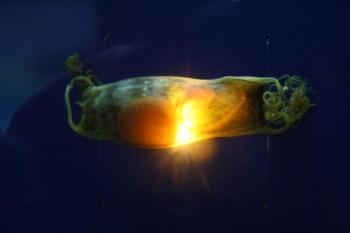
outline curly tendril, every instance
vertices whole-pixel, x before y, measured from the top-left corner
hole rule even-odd
[[[90,69],[85,71],[84,67],[84,63],[80,59],[80,58],[77,52],[67,58],[65,61],[65,68],[69,75],[74,77],[67,86],[65,90],[65,100],[67,112],[67,119],[69,124],[72,129],[81,134],[83,134],[83,129],[80,122],[76,123],[73,121],[70,95],[72,90],[76,88],[78,89],[82,97],[82,102],[74,102],[82,108],[84,108],[84,101],[88,98],[89,94],[89,90],[97,85],[102,85],[102,83]]]
[[[272,130],[272,133],[278,133],[286,130],[297,125],[301,119],[311,106],[313,106],[308,96],[310,89],[306,89],[306,81],[298,76],[294,76],[284,75],[273,83],[269,84],[267,91],[264,92],[262,98],[263,100],[264,118],[268,123]]]

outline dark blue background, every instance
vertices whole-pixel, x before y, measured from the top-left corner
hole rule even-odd
[[[263,208],[264,172],[266,166],[265,139],[263,135],[215,140],[216,155],[207,162],[182,164],[180,169],[183,180],[175,185],[172,175],[173,167],[177,165],[167,150],[150,151],[86,139],[74,133],[67,125],[63,95],[65,87],[70,78],[63,72],[18,108],[0,142],[0,232],[242,232],[347,232],[350,228],[350,171],[349,128],[350,112],[348,102],[350,96],[348,75],[350,44],[350,3],[343,1],[166,1],[130,1],[126,3],[107,1],[88,2],[92,12],[88,21],[79,18],[84,2],[56,3],[52,8],[61,7],[66,14],[59,14],[56,25],[40,6],[41,2],[33,2],[31,16],[36,19],[39,15],[41,25],[46,25],[45,30],[34,27],[24,36],[14,29],[22,22],[30,21],[32,17],[22,18],[22,14],[10,14],[8,21],[1,24],[5,32],[11,31],[15,38],[0,43],[8,54],[21,54],[21,43],[36,48],[25,57],[38,57],[35,51],[48,51],[36,68],[38,75],[59,73],[65,57],[78,49],[90,66],[105,83],[139,75],[179,75],[206,78],[214,78],[227,75],[281,76],[286,73],[302,75],[319,91],[320,104],[312,109],[299,127],[285,134],[271,137],[271,143],[267,187],[267,208]],[[31,89],[21,78],[12,80],[9,71],[6,75],[7,91],[19,95],[18,88]],[[11,98],[5,98],[1,108],[11,105]],[[204,185],[200,173],[207,178],[209,189]],[[106,32],[111,36],[104,45],[103,36]],[[10,9],[22,9],[23,5],[19,2]],[[11,59],[1,56],[3,66]],[[265,37],[271,38],[269,53]],[[1,3],[2,11],[8,9],[6,3]],[[83,28],[95,27],[87,32]]]

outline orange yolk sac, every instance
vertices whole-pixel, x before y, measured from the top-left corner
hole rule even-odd
[[[285,75],[278,79],[271,77],[227,76],[211,80],[204,80],[186,77],[162,76],[136,77],[103,85],[90,70],[83,75],[77,55],[73,55],[66,60],[67,69],[74,77],[66,87],[65,96],[68,122],[71,128],[81,135],[89,138],[114,141],[137,147],[150,148],[172,148],[211,138],[228,137],[256,134],[274,134],[281,133],[296,126],[310,107],[314,105],[308,96],[309,92],[303,79],[297,76]],[[81,95],[81,100],[77,103],[81,108],[81,120],[77,123],[73,121],[71,102],[71,91],[76,87]]]

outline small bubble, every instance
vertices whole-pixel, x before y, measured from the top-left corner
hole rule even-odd
[[[105,200],[101,198],[99,201],[99,205],[102,209],[105,205]]]
[[[268,204],[264,202],[263,204],[262,202],[262,207],[263,209],[267,209],[268,208]]]
[[[265,45],[270,45],[271,41],[271,39],[269,35],[267,35],[264,37],[265,43]]]
[[[110,38],[110,34],[108,32],[104,32],[103,36],[103,40],[106,41]]]
[[[100,206],[103,207],[105,204],[103,200],[100,202]]]
[[[104,32],[103,35],[103,47],[106,48],[107,46],[107,44],[110,38],[110,34],[108,32]]]

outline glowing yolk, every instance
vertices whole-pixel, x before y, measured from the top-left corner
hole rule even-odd
[[[146,98],[141,98],[131,103],[120,111],[117,118],[118,132],[119,136],[124,140],[135,145],[155,147],[172,145],[177,136],[177,122],[175,110],[172,104],[167,99],[152,97],[148,97]]]

